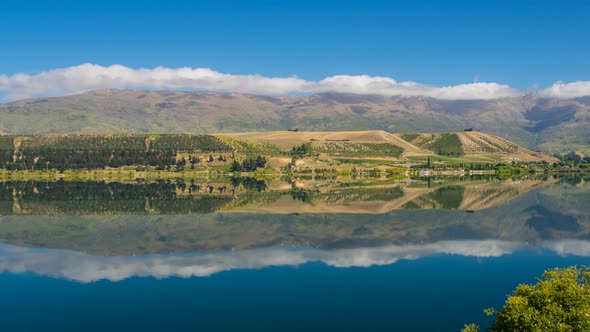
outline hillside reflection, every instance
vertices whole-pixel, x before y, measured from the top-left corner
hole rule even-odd
[[[351,196],[347,188],[336,193],[321,189],[314,192],[311,200],[292,197],[301,189],[273,190],[270,183],[265,183],[266,188],[245,189],[229,185],[226,190],[206,197],[228,199],[221,207],[202,209],[207,213],[197,213],[194,203],[182,213],[164,214],[163,201],[176,208],[185,199],[200,201],[202,194],[182,193],[176,184],[156,184],[158,189],[169,188],[170,192],[159,192],[152,187],[132,185],[133,192],[117,191],[121,184],[100,184],[92,190],[73,190],[79,183],[61,183],[40,189],[31,183],[23,185],[12,197],[16,197],[22,214],[16,214],[13,206],[8,215],[0,217],[0,271],[28,272],[86,282],[104,279],[115,281],[134,276],[170,277],[207,276],[221,271],[261,268],[269,266],[295,266],[312,262],[319,262],[336,267],[363,267],[444,254],[479,257],[497,257],[525,249],[549,250],[562,255],[590,256],[590,187],[587,182],[554,180],[536,180],[505,183],[487,182],[441,184],[429,187],[419,183],[385,185],[374,192],[357,191],[357,196]],[[286,192],[274,200],[259,194]],[[386,209],[386,213],[362,212],[371,207]],[[53,191],[68,194],[51,200]],[[82,215],[59,214],[84,210]],[[97,203],[83,205],[96,197]],[[151,211],[159,206],[159,214]],[[38,195],[36,201],[28,195]]]
[[[222,211],[272,213],[384,213],[395,210],[412,209],[479,210],[507,202],[533,189],[549,185],[561,180],[550,178],[506,181],[489,178],[467,181],[463,179],[451,179],[401,182],[397,181],[367,180],[340,181],[334,180],[315,181],[294,180],[239,178],[220,178],[203,182],[177,180],[146,183],[93,182],[71,182],[62,180],[51,182],[0,182],[0,215],[62,215],[173,214],[204,214]]]

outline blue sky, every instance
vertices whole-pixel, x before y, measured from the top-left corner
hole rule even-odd
[[[569,82],[590,80],[590,1],[305,1],[150,1],[33,1],[2,0],[0,7],[0,74],[11,75],[18,73],[34,74],[42,71],[90,63],[106,66],[118,64],[133,68],[176,67],[210,68],[219,72],[237,75],[256,74],[272,77],[285,77],[296,75],[306,80],[318,80],[339,74],[381,76],[439,86],[454,85],[476,81],[495,82],[519,89],[549,86],[557,81]]]

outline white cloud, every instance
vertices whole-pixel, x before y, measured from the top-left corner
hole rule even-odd
[[[522,92],[507,85],[479,82],[440,87],[427,85],[409,81],[400,82],[388,77],[361,75],[336,75],[317,81],[309,81],[296,77],[267,77],[259,75],[239,75],[225,74],[206,68],[169,68],[163,67],[134,69],[120,65],[102,66],[88,63],[75,66],[51,70],[35,74],[0,75],[0,100],[14,100],[42,96],[56,96],[80,93],[98,89],[119,89],[134,88],[157,89],[202,90],[245,93],[276,96],[283,95],[328,92],[334,92],[383,95],[388,96],[423,96],[449,100],[490,99],[519,96]],[[590,80],[569,83],[557,82],[549,88],[538,90],[540,96],[566,99],[590,95]]]
[[[490,99],[517,96],[520,92],[508,86],[495,83],[475,83],[441,87],[431,86],[408,81],[398,82],[391,78],[385,77],[361,75],[356,76],[346,75],[331,76],[319,81],[309,81],[296,77],[282,77],[276,78],[257,75],[234,75],[221,73],[207,68],[174,68],[158,67],[151,69],[134,69],[119,65],[114,65],[106,67],[93,64],[84,64],[75,66],[47,71],[32,75],[26,74],[0,75],[0,98],[7,100],[15,100],[39,96],[55,96],[79,93],[97,89],[130,88],[208,90],[247,93],[266,95],[282,95],[327,92],[338,92],[367,94],[413,96],[425,96],[443,99]]]
[[[550,87],[540,91],[540,95],[547,97],[560,98],[565,98],[563,99],[581,97],[590,95],[590,81],[580,81],[576,82],[568,83],[561,82],[557,82]]]
[[[474,83],[443,87],[436,87],[420,84],[413,82],[397,82],[390,78],[385,77],[357,76],[340,75],[329,77],[320,81],[314,86],[318,87],[315,92],[326,91],[367,94],[376,94],[388,96],[398,95],[403,96],[424,96],[442,99],[450,99],[454,100],[465,99],[492,99],[506,97],[513,97],[519,95],[518,91],[506,85],[502,85],[495,83]]]

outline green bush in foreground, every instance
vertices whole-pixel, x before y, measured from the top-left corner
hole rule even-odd
[[[475,324],[468,324],[470,325],[465,325],[463,329],[462,328],[462,332],[479,332],[481,331],[479,327]]]
[[[504,307],[500,312],[492,309],[485,310],[486,314],[495,316],[495,321],[488,330],[492,332],[517,331],[525,332],[548,331],[572,332],[577,331],[590,331],[590,268],[586,267],[581,268],[570,267],[562,269],[554,269],[546,271],[536,285],[519,285],[514,292],[507,300]],[[479,327],[473,324],[464,326],[463,332],[479,331]]]

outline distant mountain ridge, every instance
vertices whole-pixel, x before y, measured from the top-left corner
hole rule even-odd
[[[81,94],[61,97],[32,99],[0,104],[0,134],[30,135],[35,134],[82,132],[97,133],[206,133],[272,131],[292,129],[311,131],[381,130],[396,133],[435,132],[461,131],[468,128],[499,136],[529,148],[546,152],[559,152],[567,150],[581,150],[590,152],[590,97],[571,99],[548,99],[529,94],[518,97],[489,100],[442,100],[425,97],[394,97],[333,93],[326,93],[308,96],[272,97],[235,93],[123,90],[98,90]]]

